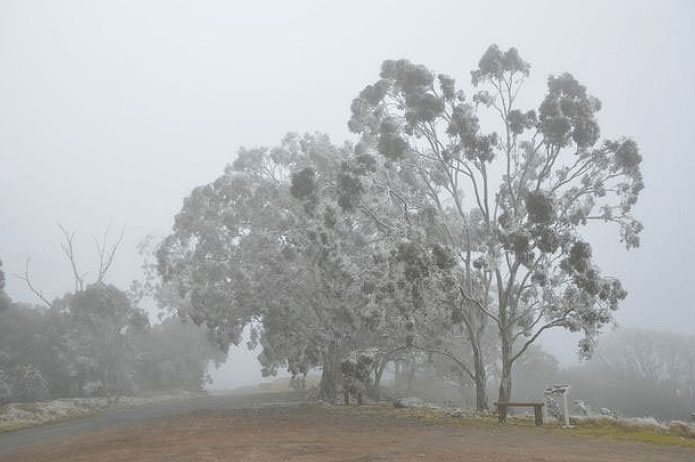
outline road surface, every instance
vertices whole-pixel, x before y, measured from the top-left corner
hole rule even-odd
[[[307,404],[300,394],[217,395],[153,404],[126,410],[110,411],[98,416],[0,435],[0,461],[25,462],[48,462],[82,460],[93,462],[228,461],[259,461],[268,462],[397,460],[401,462],[432,460],[447,462],[474,460],[481,462],[524,462],[533,461],[592,462],[654,462],[695,461],[695,450],[641,443],[604,441],[558,434],[547,428],[515,428],[511,426],[495,426],[477,428],[432,424],[400,414],[400,409],[363,406],[324,406]]]
[[[63,440],[67,438],[89,432],[112,429],[147,423],[167,417],[174,417],[202,411],[220,411],[274,406],[293,407],[298,406],[304,403],[301,394],[295,393],[274,394],[270,393],[248,394],[229,394],[200,395],[196,397],[179,400],[166,401],[134,407],[129,409],[116,409],[106,411],[100,415],[68,421],[48,424],[39,427],[0,434],[0,461],[4,461],[3,454],[25,446],[44,443],[54,440]]]

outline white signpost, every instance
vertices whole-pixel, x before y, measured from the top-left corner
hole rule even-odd
[[[569,418],[568,395],[571,387],[567,384],[555,384],[554,386],[548,387],[544,390],[544,394],[546,398],[546,402],[549,396],[556,395],[562,395],[563,401],[563,414],[565,427],[570,427]],[[547,409],[547,405],[544,407]]]

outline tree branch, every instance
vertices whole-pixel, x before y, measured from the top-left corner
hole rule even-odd
[[[567,319],[567,312],[563,317],[555,320],[541,327],[524,345],[519,352],[512,357],[511,361],[512,363],[522,355],[533,342],[535,342],[542,332],[548,329],[559,326]]]
[[[69,259],[75,280],[75,293],[84,290],[84,280],[83,278],[87,273],[80,275],[78,269],[74,246],[73,245],[73,240],[75,232],[70,233],[58,222],[58,226],[65,237],[66,243],[61,245],[62,250]]]
[[[457,358],[452,354],[446,351],[422,347],[416,346],[418,345],[413,345],[412,348],[429,353],[433,353],[441,355],[446,357],[450,359],[456,363],[461,369],[463,371],[475,382],[475,376],[466,365]]]
[[[47,298],[45,298],[41,291],[37,290],[33,285],[30,278],[30,265],[31,257],[29,256],[26,261],[26,264],[24,276],[19,276],[21,275],[14,274],[14,276],[21,280],[25,281],[25,282],[32,293],[42,300],[47,306],[49,308],[53,308],[53,303],[49,302]]]
[[[107,272],[113,263],[114,257],[124,237],[124,230],[122,229],[118,238],[111,248],[106,252],[106,241],[111,227],[110,223],[104,233],[101,244],[99,242],[95,237],[94,239],[99,257],[99,265],[97,281],[99,283],[103,283],[105,277]]]

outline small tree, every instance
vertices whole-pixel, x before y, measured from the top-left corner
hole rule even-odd
[[[134,338],[145,331],[150,325],[145,313],[140,309],[132,307],[126,293],[114,286],[101,283],[96,283],[88,286],[73,297],[69,305],[70,317],[76,327],[79,341],[78,350],[89,362],[93,380],[101,382],[109,394],[118,394],[132,391],[135,384],[135,361],[136,355]]]
[[[25,364],[16,368],[14,372],[14,384],[12,388],[14,392],[14,399],[24,402],[32,402],[45,400],[49,398],[49,388],[48,383],[39,369],[34,364]]]

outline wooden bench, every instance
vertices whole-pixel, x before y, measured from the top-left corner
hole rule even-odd
[[[543,426],[543,414],[542,409],[545,403],[539,402],[531,403],[509,402],[496,402],[497,403],[493,403],[498,407],[499,421],[500,424],[506,424],[506,416],[508,407],[534,407],[535,422],[536,426]]]

